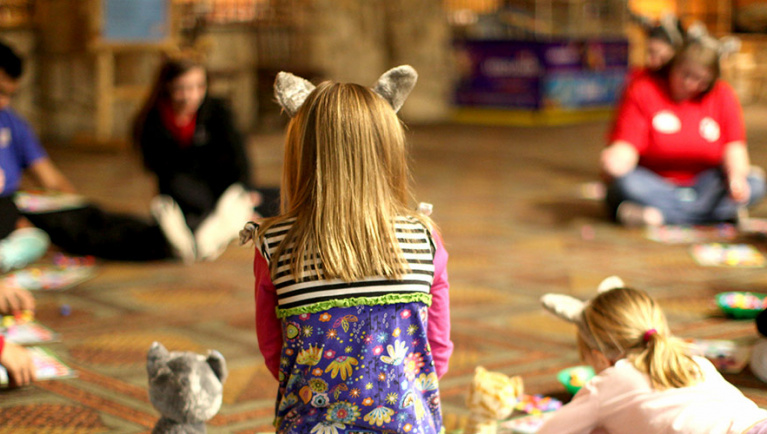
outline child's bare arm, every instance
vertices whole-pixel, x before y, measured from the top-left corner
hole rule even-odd
[[[28,169],[30,173],[43,188],[69,193],[76,193],[76,189],[66,177],[53,163],[47,156],[34,162]]]

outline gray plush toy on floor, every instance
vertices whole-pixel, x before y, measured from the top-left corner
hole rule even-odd
[[[222,401],[223,384],[227,375],[225,358],[217,351],[210,351],[207,357],[191,352],[170,352],[160,343],[154,342],[147,355],[147,369],[149,380],[149,396],[152,403],[162,416],[153,429],[152,434],[169,433],[175,434],[188,433],[206,433],[205,422],[213,417],[219,411]]]

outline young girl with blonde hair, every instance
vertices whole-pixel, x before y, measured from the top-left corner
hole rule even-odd
[[[671,334],[664,315],[657,303],[644,291],[623,287],[618,287],[601,292],[578,312],[565,318],[578,324],[578,347],[583,360],[593,366],[597,375],[583,386],[570,402],[555,412],[538,433],[590,433],[595,432],[652,434],[669,433],[767,433],[767,411],[759,408],[719,374],[714,366],[705,358],[687,355],[685,343]],[[556,307],[546,306],[558,314]]]
[[[451,351],[446,253],[429,217],[413,210],[404,130],[396,114],[418,77],[410,66],[401,66],[384,73],[373,90],[356,84],[325,82],[317,86],[291,74],[279,73],[275,85],[277,99],[292,119],[287,129],[280,215],[246,227],[243,241],[254,239],[257,249],[254,265],[256,293],[256,324],[259,347],[270,371],[279,382],[275,424],[278,433],[420,432],[433,433],[443,432],[437,379],[446,372]]]

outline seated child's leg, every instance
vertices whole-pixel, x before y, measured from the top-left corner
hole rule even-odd
[[[4,239],[17,228],[17,223],[20,216],[17,207],[16,207],[12,196],[7,196],[3,197],[0,197],[0,240]]]
[[[7,237],[0,242],[0,271],[4,272],[23,267],[35,261],[44,255],[50,243],[48,235],[42,230],[35,228],[21,228],[13,232]]]
[[[101,258],[113,260],[144,261],[164,259],[174,257],[171,249],[159,225],[148,219],[130,215],[107,212],[94,205],[89,205],[81,208],[38,214],[26,214],[25,216],[34,225],[48,233],[53,244],[70,254],[77,255],[91,255]]]
[[[198,259],[205,260],[214,260],[223,253],[230,242],[238,237],[240,228],[252,218],[253,209],[250,195],[241,184],[233,184],[224,193],[219,200],[215,210],[200,225],[195,232]]]

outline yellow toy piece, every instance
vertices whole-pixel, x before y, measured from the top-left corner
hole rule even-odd
[[[3,315],[0,326],[7,328],[28,323],[34,321],[34,312],[30,310],[25,310],[21,312],[14,315]]]

